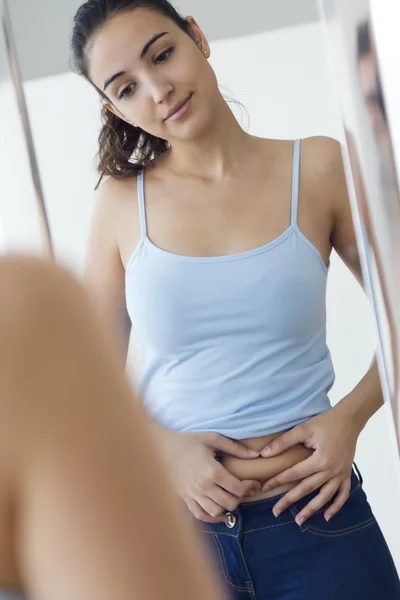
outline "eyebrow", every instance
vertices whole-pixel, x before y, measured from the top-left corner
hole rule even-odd
[[[145,45],[141,53],[140,58],[143,59],[146,55],[153,44],[161,38],[168,34],[168,32],[163,32],[153,36]],[[126,74],[126,71],[121,71],[116,73],[110,77],[106,80],[103,89],[103,93],[109,85],[118,78]]]

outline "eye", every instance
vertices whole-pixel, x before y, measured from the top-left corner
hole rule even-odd
[[[171,47],[163,52],[154,60],[155,64],[160,64],[167,61],[170,57],[172,54],[174,50],[175,49]]]
[[[120,99],[126,98],[130,96],[133,92],[136,84],[133,83],[128,86],[125,87],[120,93],[118,97]]]

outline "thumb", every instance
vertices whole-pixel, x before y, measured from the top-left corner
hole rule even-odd
[[[239,458],[247,459],[252,458],[256,458],[260,456],[260,452],[249,449],[239,442],[225,437],[218,434],[212,434],[209,445],[216,450],[218,450],[226,454]]]
[[[300,425],[285,433],[284,433],[275,439],[269,444],[261,451],[261,456],[267,458],[278,455],[282,453],[292,447],[303,442],[305,438],[305,432],[303,427]]]

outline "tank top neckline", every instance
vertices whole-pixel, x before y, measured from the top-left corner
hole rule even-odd
[[[146,245],[159,254],[168,258],[186,262],[209,263],[221,263],[249,258],[266,252],[278,246],[285,241],[293,234],[297,234],[318,258],[325,272],[328,273],[331,264],[326,265],[319,251],[313,243],[306,238],[298,228],[297,223],[297,218],[299,194],[300,162],[300,149],[301,139],[295,139],[294,144],[292,183],[291,222],[287,228],[274,239],[260,246],[244,251],[236,253],[224,255],[206,256],[193,256],[176,253],[166,250],[156,245],[148,236],[147,229],[144,184],[144,177],[145,169],[141,170],[138,176],[138,198],[141,234],[141,240],[129,259],[126,269],[127,274],[139,251]]]
[[[244,259],[270,250],[284,241],[293,233],[295,229],[292,223],[285,231],[276,238],[269,242],[261,246],[240,252],[226,255],[204,256],[195,256],[183,255],[165,250],[153,243],[147,235],[145,236],[144,243],[150,246],[157,252],[174,259],[192,262],[225,262],[227,261]]]

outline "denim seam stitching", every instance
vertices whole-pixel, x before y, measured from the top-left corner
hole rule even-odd
[[[238,591],[242,592],[246,592],[248,591],[247,587],[240,587],[235,585],[231,580],[225,559],[222,546],[218,538],[217,534],[213,534],[213,538],[216,543],[217,549],[219,556],[222,568],[223,573],[226,580],[229,585]]]
[[[244,532],[244,535],[255,532],[269,529],[274,528],[281,527],[289,524],[293,524],[295,522],[292,520],[274,525],[272,525],[260,528],[249,530]]]
[[[222,535],[234,538],[236,538],[236,535],[227,533],[221,532],[210,531],[205,529],[198,529],[196,530],[202,533],[214,535],[218,535],[218,536]]]
[[[254,585],[251,578],[247,565],[242,548],[241,547],[239,539],[237,537],[237,542],[242,558],[244,566],[245,567],[248,579],[247,584],[247,589],[248,593],[249,593],[255,597],[255,592]]]
[[[371,516],[371,518],[350,528],[343,529],[330,532],[325,532],[324,530],[316,529],[311,527],[307,527],[301,531],[312,533],[312,534],[324,537],[338,537],[347,535],[360,530],[370,525],[375,523],[375,518]]]

